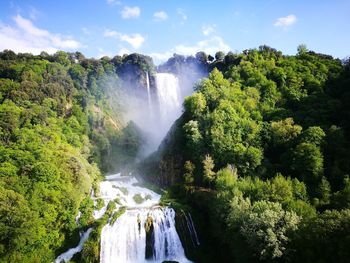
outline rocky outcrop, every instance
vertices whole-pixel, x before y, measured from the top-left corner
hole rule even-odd
[[[155,70],[155,66],[151,57],[135,53],[123,57],[121,64],[117,68],[117,73],[120,78],[122,83],[122,87],[127,90],[128,93],[135,95],[139,97],[143,97],[147,96],[147,74],[149,77],[149,83],[151,91],[154,93],[156,89],[155,86],[155,79],[154,75],[156,71]]]
[[[182,181],[183,168],[184,160],[184,140],[182,130],[183,123],[183,119],[181,116],[173,125],[164,139],[160,145],[157,151],[151,155],[139,164],[139,169],[145,177],[146,180],[163,187],[171,186]]]
[[[148,216],[145,223],[146,239],[146,245],[145,258],[148,259],[152,259],[154,256],[154,248],[155,238],[154,229],[153,220],[151,216]]]
[[[195,250],[199,247],[200,243],[197,234],[196,230],[194,228],[194,224],[193,224],[191,216],[189,212],[181,211],[177,211],[175,219],[176,221],[176,228],[177,232],[179,235],[180,239],[185,251],[186,257],[192,259],[196,257],[196,253],[199,251]]]

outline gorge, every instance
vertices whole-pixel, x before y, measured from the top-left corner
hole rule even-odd
[[[106,176],[104,181],[100,182],[100,193],[90,196],[95,200],[102,199],[105,204],[102,208],[93,212],[95,220],[101,219],[111,202],[116,204],[113,213],[123,210],[122,214],[115,221],[112,216],[108,219],[108,223],[102,228],[100,248],[100,263],[123,262],[127,263],[140,262],[148,262],[161,263],[165,261],[174,261],[183,263],[190,262],[185,256],[185,252],[175,226],[175,212],[173,208],[159,205],[160,195],[146,188],[140,187],[136,178],[130,175],[124,177],[119,174]],[[134,120],[141,130],[147,131],[147,127],[154,127],[148,135],[150,140],[158,146],[176,119],[181,115],[182,107],[181,102],[185,98],[180,89],[178,77],[170,73],[155,73],[155,91],[151,93],[149,74],[146,70],[145,74],[147,94],[142,96],[147,95],[146,103],[148,107],[143,108],[137,114],[138,118]],[[67,262],[77,253],[81,252],[84,244],[93,228],[82,233],[78,246],[63,253],[56,258],[56,263]],[[191,215],[183,213],[187,228],[187,232],[195,247],[199,245],[198,236]],[[143,122],[138,122],[141,118]]]
[[[325,262],[347,262],[349,251],[349,189],[349,93],[350,69],[349,62],[302,48],[292,57],[266,45],[240,53],[220,52],[210,57],[203,52],[188,57],[175,54],[165,63],[156,67],[150,57],[139,54],[89,59],[78,53],[57,52],[53,55],[43,53],[36,55],[0,51],[0,262],[58,262],[93,263],[118,261],[125,262]]]

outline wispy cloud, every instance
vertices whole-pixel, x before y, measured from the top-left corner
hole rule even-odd
[[[34,54],[38,54],[42,51],[45,51],[49,53],[53,53],[60,49],[69,50],[73,50],[83,46],[81,44],[70,36],[65,36],[60,34],[52,33],[44,29],[42,29],[34,25],[32,21],[23,17],[17,14],[12,20],[16,23],[13,25],[11,25],[0,23],[0,50],[6,49],[10,49],[16,52],[29,52]]]
[[[82,27],[81,29],[84,34],[86,35],[90,35],[91,33],[89,29],[85,27]]]
[[[31,6],[29,11],[29,15],[30,19],[34,20],[42,13],[39,11],[35,8]]]
[[[98,52],[97,58],[101,58],[107,56],[107,57],[111,57],[113,56],[112,52],[107,51],[102,48],[97,48]]]
[[[283,27],[285,28],[290,26],[296,23],[297,21],[297,17],[293,14],[289,14],[291,15],[286,15],[288,16],[278,18],[274,24],[274,26],[279,27]]]
[[[175,52],[179,54],[189,55],[193,55],[197,52],[199,51],[203,51],[209,54],[214,54],[218,51],[221,51],[226,52],[230,50],[229,44],[228,46],[221,37],[217,36],[212,36],[214,37],[200,41],[193,45],[185,45],[181,44],[176,46],[175,48]]]
[[[106,31],[105,29],[104,36],[107,37],[111,37],[116,39],[120,41],[126,42],[131,45],[134,49],[139,49],[143,44],[145,40],[145,39],[141,34],[137,33],[128,35],[129,34],[124,34],[119,32],[107,29]]]
[[[132,52],[126,48],[122,47],[118,52],[118,56],[119,55],[121,56],[125,54],[129,54]]]
[[[140,8],[136,6],[135,7],[131,7],[125,6],[121,12],[122,18],[127,19],[132,18],[136,18],[140,16],[141,12]]]
[[[163,62],[170,58],[174,53],[175,52],[167,51],[162,53],[158,52],[153,52],[148,55],[151,56],[156,64]]]
[[[121,1],[115,0],[107,0],[107,4],[112,5],[121,5],[122,4]]]
[[[153,14],[154,18],[158,21],[163,21],[168,19],[168,16],[166,12],[164,11],[160,11],[156,12]]]
[[[183,24],[188,18],[187,15],[184,10],[185,9],[179,8],[177,10],[177,14],[181,17],[182,21]]]
[[[202,31],[203,35],[208,36],[216,31],[215,30],[216,25],[205,25],[202,27]]]

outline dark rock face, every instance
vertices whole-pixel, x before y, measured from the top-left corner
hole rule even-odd
[[[184,140],[182,131],[183,121],[181,116],[173,125],[168,133],[160,145],[157,151],[151,155],[139,164],[139,169],[145,177],[145,179],[149,181],[162,187],[170,186],[175,184],[181,182],[182,178],[183,170],[184,156],[183,152],[184,146]]]
[[[162,158],[162,160],[160,160],[159,167],[160,172],[159,181],[159,185],[164,186],[170,186],[180,182],[181,178],[182,170],[182,163],[183,163],[181,155],[175,155],[171,156],[167,156],[166,158]]]
[[[198,248],[199,244],[190,229],[190,226],[187,218],[188,218],[189,214],[184,211],[178,211],[175,218],[176,222],[176,228],[185,251],[185,255],[190,259],[194,259],[196,252],[196,248]]]
[[[121,62],[117,68],[117,72],[122,82],[122,86],[127,90],[129,94],[132,94],[139,97],[147,97],[147,72],[149,76],[150,89],[154,94],[156,90],[154,73],[155,75],[155,66],[151,57],[135,53],[127,56],[123,57]]]
[[[154,228],[153,221],[152,217],[149,216],[146,221],[145,223],[146,237],[146,243],[145,258],[148,259],[153,259],[154,257],[154,247],[155,241]]]

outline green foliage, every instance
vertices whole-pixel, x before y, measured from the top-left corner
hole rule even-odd
[[[213,159],[207,154],[203,160],[202,162],[203,164],[203,176],[204,180],[210,184],[215,179],[215,175],[216,175],[213,169],[215,165]]]
[[[291,170],[310,187],[311,194],[315,194],[316,189],[318,184],[321,180],[323,175],[324,170],[323,163],[323,156],[319,147],[314,144],[308,143],[300,143],[296,148],[292,154],[291,166]]]
[[[89,197],[85,197],[87,198],[84,198],[80,205],[79,210],[81,212],[81,216],[79,220],[80,225],[83,227],[89,226],[93,221],[93,215],[94,205],[93,200]]]
[[[216,60],[211,62],[209,76],[196,84],[194,94],[185,99],[183,115],[177,122],[167,141],[172,142],[158,153],[161,166],[170,168],[159,173],[163,176],[169,176],[173,179],[164,182],[182,182],[187,186],[194,174],[195,180],[185,195],[178,194],[204,214],[209,225],[205,230],[206,234],[215,240],[211,246],[218,251],[225,249],[228,255],[222,255],[222,262],[229,262],[234,258],[236,262],[348,262],[347,248],[348,239],[347,210],[339,210],[349,208],[350,189],[348,176],[350,172],[350,121],[349,92],[350,74],[348,61],[343,62],[330,56],[307,50],[306,45],[299,45],[297,56],[284,56],[281,52],[267,46],[262,46],[257,49],[246,50],[241,54],[216,54]],[[186,58],[176,55],[172,61],[186,63]],[[211,156],[210,160],[203,166],[203,156]],[[175,155],[178,162],[175,166],[171,153]],[[195,169],[185,160],[191,160]],[[328,220],[331,226],[326,229]],[[189,179],[181,180],[183,175]],[[182,173],[177,172],[183,167]],[[210,204],[203,202],[208,199]]]
[[[91,191],[92,184],[100,178],[100,168],[107,166],[102,160],[115,159],[115,152],[127,149],[129,161],[135,156],[140,144],[138,131],[134,125],[128,124],[123,131],[119,115],[112,112],[106,89],[107,74],[113,75],[112,79],[117,79],[114,66],[105,58],[100,60],[86,59],[80,53],[68,53],[60,51],[51,56],[43,52],[39,57],[28,54],[16,54],[10,51],[0,52],[0,237],[0,262],[52,262],[57,255],[68,246],[79,228],[90,226],[94,221],[92,215],[94,205],[89,196]],[[75,219],[79,209],[81,211],[80,224],[76,224]],[[118,83],[114,82],[112,86],[116,89],[120,88]],[[97,207],[101,207],[101,201],[97,201]],[[90,252],[96,250],[95,246]]]
[[[195,169],[195,165],[190,161],[186,161],[184,165],[184,173],[183,178],[184,176],[184,183],[186,187],[190,187],[194,182],[194,177],[193,173]]]
[[[103,208],[104,207],[104,203],[103,199],[99,198],[96,200],[96,206],[95,204],[94,210],[99,210]]]
[[[202,142],[202,136],[199,129],[198,122],[199,121],[195,121],[191,120],[190,121],[184,124],[183,128],[185,137],[186,137],[187,141],[187,146],[189,150],[196,151],[200,149]]]
[[[295,125],[293,119],[291,118],[287,118],[287,119],[275,122],[271,122],[271,134],[272,140],[275,144],[280,145],[288,144],[300,134],[302,130],[302,127],[298,125]]]
[[[350,182],[349,177],[346,177],[344,180],[344,188],[334,194],[334,200],[333,200],[335,207],[340,208],[345,208],[350,209]]]
[[[333,210],[328,210],[316,217],[299,229],[295,235],[295,242],[291,244],[291,249],[297,250],[297,253],[292,254],[292,261],[297,262],[347,262],[350,256],[349,250],[348,248],[350,244],[350,210],[347,209],[339,211]]]
[[[192,116],[196,117],[200,117],[203,113],[206,107],[206,102],[204,97],[202,93],[200,93],[196,92],[190,96],[185,98],[184,105],[185,110]]]
[[[302,55],[307,53],[308,50],[306,45],[305,44],[301,44],[297,47],[298,55]]]
[[[133,200],[134,200],[136,204],[140,204],[144,202],[146,200],[140,195],[142,194],[136,194],[133,196]]]
[[[222,192],[229,189],[234,189],[238,179],[237,172],[238,171],[231,166],[229,164],[227,167],[222,169],[218,171],[216,175],[215,186],[218,191]]]
[[[322,145],[324,141],[324,139],[326,135],[322,128],[317,126],[312,126],[314,127],[310,127],[302,133],[301,137],[301,141],[303,142],[307,142],[312,143],[318,146]]]
[[[125,187],[118,187],[118,188],[124,195],[128,195],[128,189]]]
[[[253,253],[253,257],[268,262],[277,258],[281,258],[286,251],[286,246],[290,240],[289,233],[298,229],[299,217],[293,212],[284,211],[279,203],[264,201],[259,201],[251,205],[249,201],[237,198],[233,200],[231,207],[231,211],[228,218],[229,229],[232,229],[234,235],[241,235],[246,243],[249,250]],[[235,231],[239,230],[239,234]],[[240,251],[235,252],[239,253]]]
[[[83,249],[81,255],[80,261],[84,263],[96,263],[100,262],[100,248],[101,232],[103,227],[107,224],[109,220],[112,216],[116,219],[125,212],[125,208],[120,208],[116,213],[115,210],[116,206],[115,202],[111,201],[107,204],[107,209],[105,213],[102,218],[94,222],[93,229],[90,234],[88,240],[84,244]]]
[[[222,60],[226,57],[225,56],[224,52],[220,51],[219,51],[215,53],[215,59],[218,60]]]
[[[126,209],[126,207],[122,207],[120,208],[119,208],[117,212],[114,212],[110,220],[110,225],[113,225],[120,216],[125,213]]]
[[[164,146],[160,154],[161,167],[174,167],[172,172],[184,177],[184,183],[192,188],[184,195],[190,203],[198,196],[201,201],[194,204],[206,215],[210,227],[206,230],[220,242],[213,247],[228,248],[226,262],[234,259],[238,262],[274,261],[319,262],[346,262],[349,257],[349,195],[350,153],[349,90],[350,76],[349,63],[307,50],[306,46],[300,45],[296,56],[283,56],[281,52],[267,46],[263,46],[239,54],[216,52],[214,61],[203,52],[197,53],[196,57],[186,57],[176,54],[158,69],[179,74],[188,72],[197,78],[203,76],[194,72],[211,70],[210,75],[195,86],[196,92],[184,100],[184,113],[170,134],[171,150]],[[52,56],[43,53],[39,56],[15,53],[5,49],[0,56],[0,262],[51,262],[62,246],[77,228],[75,217],[79,208],[82,213],[81,226],[95,225],[94,229],[82,252],[82,262],[99,262],[99,237],[102,227],[115,212],[116,202],[109,203],[105,217],[93,223],[92,216],[93,202],[88,196],[93,183],[100,176],[98,166],[104,171],[114,170],[119,165],[127,165],[134,159],[144,140],[134,122],[123,125],[115,111],[121,105],[119,96],[112,101],[107,93],[119,94],[120,80],[142,85],[146,71],[152,76],[155,69],[150,57],[134,54],[111,58],[87,59],[80,53],[67,53],[60,51]],[[171,204],[180,209],[184,206],[172,195],[164,194],[162,204]],[[169,158],[177,165],[168,165]],[[174,182],[177,180],[158,180],[164,182]],[[97,207],[101,207],[101,201],[97,201]]]

